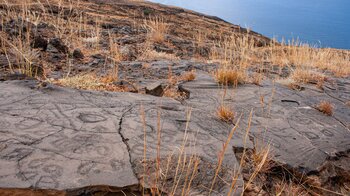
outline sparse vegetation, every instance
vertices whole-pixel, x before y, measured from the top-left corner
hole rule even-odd
[[[327,70],[334,73],[337,76],[348,76],[350,73],[350,69],[348,65],[350,57],[350,53],[347,51],[340,51],[335,49],[327,48],[321,48],[313,47],[308,44],[303,43],[297,40],[293,40],[286,44],[282,43],[281,46],[276,46],[272,48],[270,53],[271,57],[273,63],[281,65],[288,66],[292,65],[304,69],[314,69]]]
[[[234,121],[235,117],[235,112],[227,106],[223,105],[222,105],[218,107],[217,112],[217,116],[218,116],[220,120],[222,120],[226,122],[232,123]]]
[[[232,85],[236,86],[239,84],[244,84],[246,80],[246,76],[244,72],[244,71],[232,69],[228,69],[222,68],[223,69],[218,69],[214,74],[215,78],[219,84],[226,85]]]
[[[63,86],[79,89],[89,90],[108,91],[115,91],[122,92],[132,90],[130,89],[126,89],[117,85],[113,84],[114,80],[113,76],[109,75],[108,75],[104,77],[99,77],[95,75],[97,74],[81,74],[83,75],[78,75],[70,77],[63,78],[58,80],[53,83]]]
[[[159,43],[161,43],[165,41],[165,37],[168,31],[169,27],[169,25],[165,23],[164,18],[159,17],[156,17],[152,18],[148,19],[150,20],[145,20],[144,25],[148,32],[149,39],[154,42]]]
[[[350,101],[348,101],[344,104],[347,105],[349,108],[350,106]]]
[[[263,81],[263,75],[259,73],[254,73],[252,77],[252,83],[256,85],[260,86],[262,81]]]
[[[334,111],[334,106],[328,101],[321,101],[317,106],[316,108],[321,112],[327,115],[332,116]]]
[[[300,185],[298,185],[292,182],[281,182],[277,184],[274,187],[275,190],[274,190],[277,196],[286,195],[294,196],[301,195],[308,195],[306,190]]]
[[[148,49],[150,48],[145,48],[145,49],[142,54],[138,57],[138,60],[179,60],[180,58],[173,54],[171,54],[163,52],[158,52],[154,50]]]
[[[318,73],[314,71],[308,70],[307,70],[298,69],[294,71],[291,77],[295,82],[307,84],[308,83],[314,84],[318,84],[323,83],[326,79],[326,77],[322,74]]]
[[[188,71],[182,74],[181,79],[181,80],[186,81],[191,81],[195,80],[196,76],[196,75],[195,71],[191,70],[193,71]]]
[[[179,91],[178,89],[174,88],[174,86],[170,85],[164,90],[163,96],[166,97],[172,98],[180,100],[182,100],[186,98],[186,93],[184,92]]]
[[[8,64],[8,69],[13,73],[16,69],[21,73],[26,75],[30,77],[36,77],[40,74],[45,77],[44,72],[44,68],[40,63],[39,58],[40,54],[38,50],[31,47],[31,42],[29,34],[24,32],[19,29],[19,38],[14,38],[11,42],[5,33],[0,33],[0,42],[2,46],[2,50],[7,58]],[[25,27],[23,23],[21,29],[26,28],[31,28],[29,27]],[[11,58],[13,60],[10,60],[10,56]],[[23,39],[20,37],[24,37]]]
[[[277,43],[276,41],[272,41],[263,47],[258,47],[259,44],[249,33],[242,36],[234,35],[219,42],[215,43],[211,51],[210,60],[216,62],[220,62],[222,70],[240,70],[240,72],[245,72],[254,67],[259,70],[263,69],[266,64],[278,65],[281,69],[285,67],[292,71],[292,77],[296,82],[316,84],[321,89],[323,84],[327,77],[319,72],[329,71],[338,77],[345,77],[350,75],[350,67],[348,66],[350,61],[350,53],[347,51],[340,51],[335,49],[314,47],[303,43],[297,40],[293,40],[287,43]],[[217,81],[220,83],[223,81],[219,80]],[[258,68],[255,64],[259,64]],[[223,74],[219,74],[219,76],[223,76]],[[268,72],[273,70],[267,70]]]

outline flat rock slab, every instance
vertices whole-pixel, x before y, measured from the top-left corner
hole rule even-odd
[[[322,91],[306,85],[304,91],[294,91],[276,82],[265,81],[261,87],[247,84],[234,88],[222,89],[208,73],[198,71],[194,81],[184,83],[180,86],[190,92],[190,97],[184,101],[180,102],[172,99],[132,93],[116,93],[81,91],[54,86],[38,87],[36,81],[6,81],[0,83],[0,188],[25,188],[67,190],[81,189],[85,187],[104,186],[123,188],[139,185],[146,175],[151,176],[156,173],[154,169],[158,163],[169,171],[165,181],[174,180],[179,162],[190,162],[194,165],[193,160],[199,160],[198,169],[188,194],[208,194],[208,190],[202,187],[210,187],[216,168],[218,157],[233,125],[220,121],[216,115],[216,109],[223,103],[235,109],[237,118],[242,115],[240,124],[229,144],[218,179],[213,189],[213,194],[224,195],[228,190],[227,182],[231,180],[233,173],[239,171],[238,162],[234,153],[234,149],[251,148],[257,143],[271,146],[274,160],[306,173],[319,172],[324,165],[335,159],[334,164],[343,171],[349,172],[347,162],[341,157],[348,156],[350,148],[350,133],[349,129],[350,115],[348,103],[349,79],[334,79],[333,84]],[[322,100],[327,100],[335,105],[334,116],[327,116],[318,111],[315,107]],[[247,127],[249,114],[253,109],[254,115],[252,119],[250,140],[244,141],[244,135]],[[178,193],[171,184],[165,184],[164,191]],[[185,175],[176,177],[180,183],[179,190],[182,191],[181,183],[186,181]],[[237,194],[241,192],[242,179],[238,179]],[[338,88],[333,87],[338,84]]]
[[[60,190],[77,188],[86,186],[103,184],[121,187],[139,183],[133,172],[129,159],[129,153],[118,132],[120,119],[124,108],[108,111],[103,107],[112,107],[113,104],[127,107],[129,103],[121,101],[113,102],[96,97],[97,102],[91,102],[89,93],[66,90],[57,88],[40,91],[33,89],[34,81],[29,81],[27,85],[23,82],[1,83],[2,92],[0,97],[1,109],[0,128],[1,133],[0,170],[1,177],[0,182],[0,187],[56,189]],[[98,105],[105,100],[106,106]]]
[[[192,96],[185,102],[190,106],[204,110],[202,112],[213,111],[223,103],[235,109],[237,116],[243,113],[243,121],[246,125],[249,113],[253,108],[254,114],[251,125],[251,133],[254,137],[254,141],[271,145],[274,157],[277,161],[307,173],[312,172],[319,172],[320,168],[329,160],[336,159],[350,151],[350,109],[349,102],[350,86],[349,79],[332,78],[332,84],[326,84],[324,91],[316,88],[311,85],[305,85],[305,90],[301,91],[295,91],[277,82],[265,81],[261,87],[255,85],[247,84],[234,88],[224,89],[218,85],[212,77],[205,73],[199,72],[195,81],[185,83],[181,86],[190,91]],[[317,105],[322,101],[328,101],[335,107],[333,116],[327,116],[316,109]],[[226,95],[223,97],[224,91]]]
[[[84,187],[103,185],[114,187],[127,187],[139,184],[140,177],[144,174],[142,161],[145,159],[144,152],[149,163],[147,167],[151,167],[157,156],[157,143],[158,123],[160,118],[161,136],[160,155],[163,161],[173,154],[175,163],[176,157],[195,155],[202,163],[198,166],[202,170],[193,181],[192,192],[209,191],[198,186],[210,186],[215,172],[218,153],[221,149],[233,125],[229,125],[214,118],[214,113],[204,113],[200,110],[194,109],[189,120],[189,108],[172,99],[129,93],[105,93],[74,90],[51,86],[37,89],[35,81],[8,81],[0,83],[0,130],[1,134],[0,149],[0,188],[27,188],[65,190],[78,189]],[[226,152],[222,174],[223,179],[230,180],[234,169],[238,162],[231,149]],[[214,188],[214,193],[227,193],[227,186],[219,179],[217,184]],[[243,146],[242,139],[238,134],[231,141],[232,145]],[[145,123],[141,116],[145,112]],[[182,146],[186,147],[184,151],[179,150]],[[146,146],[143,140],[146,133]]]

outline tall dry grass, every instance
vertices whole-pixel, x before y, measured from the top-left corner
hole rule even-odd
[[[14,9],[10,3],[6,1],[2,3],[5,7],[6,12],[1,12],[1,25],[4,26],[5,23],[9,23],[11,21],[16,21],[17,25],[11,31],[17,36],[14,38],[10,38],[5,31],[3,27],[0,35],[1,50],[5,55],[7,59],[10,72],[14,72],[17,71],[30,77],[36,77],[40,74],[43,74],[44,70],[40,63],[40,55],[38,50],[31,47],[31,37],[30,33],[33,27],[28,21],[31,21],[34,26],[39,23],[40,17],[36,14],[29,11],[31,1],[26,1],[22,2],[21,7],[22,9],[18,10]]]
[[[267,65],[275,65],[281,68],[286,67],[291,70],[293,77],[298,82],[303,82],[307,80],[315,80],[315,77],[320,76],[320,81],[322,73],[317,74],[317,72],[332,74],[337,77],[346,77],[350,75],[350,51],[333,49],[331,48],[322,48],[298,41],[298,39],[279,43],[277,41],[273,40],[265,46],[260,47],[254,36],[248,33],[242,34],[234,34],[228,37],[224,37],[218,42],[214,42],[211,51],[210,60],[215,62],[215,61],[220,63],[220,67],[217,71],[215,77],[219,83],[223,83],[227,82],[228,78],[234,78],[233,81],[243,80],[241,76],[246,74],[249,69],[254,67],[260,70],[264,69]],[[309,76],[311,78],[305,78]]]
[[[167,145],[162,143],[162,128],[161,111],[157,110],[156,136],[157,140],[156,149],[156,158],[148,157],[148,147],[154,144],[147,144],[147,138],[152,136],[146,131],[147,127],[145,108],[141,105],[140,116],[144,131],[144,152],[142,161],[143,167],[142,182],[143,196],[149,192],[153,195],[188,195],[192,194],[193,188],[199,188],[193,186],[193,182],[198,180],[198,173],[203,161],[197,153],[196,146],[196,140],[193,141],[189,134],[192,109],[188,109],[186,113],[186,121],[185,128],[182,140],[177,147],[172,147],[173,151],[170,150],[165,156],[163,151],[161,145]],[[239,190],[244,192],[261,172],[267,172],[271,168],[268,164],[271,157],[269,146],[260,145],[259,150],[254,150],[253,156],[247,152],[245,147],[242,158],[233,170],[231,178],[232,182],[224,181],[229,191],[228,195],[233,195]],[[230,150],[230,142],[239,126],[241,126],[240,121],[242,114],[235,123],[223,144],[222,149],[218,149],[217,163],[213,163],[211,181],[207,188],[207,195],[217,194],[217,188],[219,181],[223,182],[223,175],[224,159],[227,151]],[[253,159],[254,164],[248,180],[241,190],[237,183],[242,177],[241,173],[246,161]],[[252,110],[249,117],[245,135],[244,148],[250,133],[250,126],[253,116]]]
[[[11,42],[6,40],[6,38],[0,35],[0,39],[3,44],[4,42],[2,49],[8,61],[9,69],[11,72],[15,72],[15,70],[17,70],[21,73],[26,75],[30,77],[37,77],[39,73],[39,71],[43,71],[39,64],[39,55],[40,57],[38,50],[32,48],[28,42],[21,39],[17,39]],[[10,55],[15,61],[14,63],[10,59]]]
[[[67,66],[70,71],[71,63],[71,59],[70,55],[73,50],[78,49],[83,52],[84,56],[90,56],[94,54],[104,54],[112,63],[114,72],[117,74],[118,64],[123,58],[119,50],[119,46],[115,41],[115,37],[110,34],[102,38],[101,20],[100,16],[93,16],[83,12],[83,5],[80,1],[64,0],[51,0],[43,1],[35,0],[13,1],[8,1],[2,0],[0,3],[3,7],[1,14],[1,24],[3,28],[7,24],[15,24],[11,31],[17,34],[16,38],[8,36],[8,32],[0,32],[1,49],[8,59],[9,69],[12,72],[18,71],[31,77],[36,77],[39,72],[47,71],[44,68],[45,64],[40,64],[40,56],[43,54],[38,50],[32,48],[33,39],[36,35],[36,29],[40,23],[46,25],[49,33],[53,33],[53,38],[60,38],[65,46],[69,48],[67,55]],[[109,40],[108,48],[102,47],[100,41],[103,39]],[[118,77],[116,74],[114,77]]]
[[[329,48],[321,48],[316,45],[311,45],[300,41],[297,39],[286,42],[288,43],[283,42],[279,45],[272,44],[269,48],[269,50],[267,53],[267,59],[271,61],[271,63],[278,65],[285,66],[293,66],[298,68],[307,69],[315,69],[324,70],[332,72],[335,76],[342,77],[350,75],[350,52],[345,50],[340,50]]]
[[[144,28],[147,29],[149,38],[152,42],[161,43],[165,41],[165,37],[169,29],[169,26],[166,22],[165,24],[165,19],[161,17],[155,17],[144,21]]]

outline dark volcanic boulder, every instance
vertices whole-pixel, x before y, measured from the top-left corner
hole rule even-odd
[[[47,48],[48,44],[48,40],[40,36],[38,36],[34,38],[31,44],[33,48],[41,48],[44,52]]]
[[[68,53],[68,47],[64,44],[62,40],[58,38],[53,38],[55,39],[50,39],[49,44],[50,44],[58,50],[58,52],[62,53],[66,53],[64,54]]]
[[[73,57],[77,59],[83,59],[84,57],[84,55],[80,49],[75,49],[73,52]]]

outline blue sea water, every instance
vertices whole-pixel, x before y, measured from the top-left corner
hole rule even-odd
[[[150,0],[150,1],[177,6],[211,15],[217,16],[231,23],[246,27],[271,38],[276,37],[279,41],[283,38],[288,39],[297,39],[312,44],[316,44],[322,47],[329,47],[345,49],[350,49],[350,0]]]

